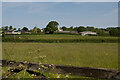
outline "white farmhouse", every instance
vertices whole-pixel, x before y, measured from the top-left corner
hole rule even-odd
[[[58,31],[63,31],[63,29],[58,27]]]
[[[5,31],[5,34],[21,34],[21,32],[19,31]]]
[[[87,34],[96,35],[98,34],[96,32],[88,31],[83,31],[85,32],[80,32],[82,36],[89,35]]]

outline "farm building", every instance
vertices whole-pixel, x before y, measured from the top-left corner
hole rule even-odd
[[[81,32],[79,33],[83,36],[88,35],[90,34],[91,35],[97,35],[97,33],[96,32],[88,31],[83,31],[85,32]]]
[[[44,32],[44,29],[41,29],[41,32]]]
[[[58,31],[62,31],[64,30],[58,27]]]
[[[55,31],[55,33],[69,33],[74,34],[78,34],[78,32],[76,31],[63,31],[63,29],[58,27],[58,31]]]
[[[8,34],[21,34],[21,32],[19,31],[6,31],[3,33]]]
[[[55,31],[55,33],[69,33],[74,34],[78,34],[78,32],[76,31]]]
[[[30,34],[32,33],[27,31],[21,30],[21,33]]]
[[[2,36],[2,30],[0,30],[0,36]]]

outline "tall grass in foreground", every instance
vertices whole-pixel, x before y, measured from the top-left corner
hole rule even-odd
[[[38,56],[46,56],[46,59],[41,62],[45,63],[57,64],[68,65],[78,66],[93,67],[108,68],[112,68],[117,69],[118,67],[118,47],[117,43],[2,43],[2,55],[3,59],[13,60],[20,61],[38,62],[39,62]]]

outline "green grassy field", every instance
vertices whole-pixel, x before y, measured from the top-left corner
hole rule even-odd
[[[44,34],[40,35],[5,35],[2,39],[3,43],[2,44],[2,57],[3,59],[21,61],[35,62],[42,63],[59,64],[64,65],[68,65],[84,67],[90,67],[105,68],[118,69],[118,39],[117,37],[113,37],[107,36],[108,37],[100,36],[82,36],[78,35],[62,34]],[[24,75],[20,75],[23,73],[18,73],[18,75],[24,77],[28,77],[27,73]],[[53,74],[52,78],[58,75],[58,74],[54,75]],[[51,76],[51,73],[50,75],[46,74],[46,75]],[[5,72],[8,70],[7,68]],[[23,72],[24,74],[24,71]]]
[[[3,42],[39,42],[44,43],[42,42],[47,43],[45,42],[50,43],[71,43],[86,42],[101,43],[101,42],[116,43],[118,42],[118,37],[113,37],[109,36],[105,37],[107,36],[85,36],[77,35],[63,34],[44,34],[40,35],[5,35],[2,39]]]
[[[41,61],[42,63],[59,64],[67,65],[80,66],[91,67],[106,68],[110,68],[117,69],[118,67],[118,44],[116,43],[9,43],[11,42],[5,43],[3,41],[2,46],[2,55],[3,59],[13,60],[20,61],[38,62]],[[47,57],[44,59],[40,59],[40,57]]]

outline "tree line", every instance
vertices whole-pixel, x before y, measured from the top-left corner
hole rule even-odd
[[[120,30],[119,32],[120,28],[120,27],[115,27],[101,28],[96,28],[92,26],[88,26],[86,27],[82,26],[74,27],[73,26],[69,27],[64,26],[59,28],[62,29],[64,31],[77,31],[79,34],[79,32],[88,31],[96,32],[98,34],[96,35],[103,36],[119,36],[120,34]],[[23,29],[17,28],[19,29],[14,28],[11,26],[7,27],[9,26],[6,26],[2,27],[2,31],[5,32],[3,31],[8,31],[9,30],[10,31],[15,30],[22,31],[20,30],[28,31],[29,32],[38,34],[38,33],[45,33],[52,34],[56,31],[58,30],[59,23],[55,21],[50,21],[45,28],[41,29],[44,30],[41,32],[41,30],[40,28],[36,27],[32,28],[34,29],[29,29],[26,27],[21,28]]]

